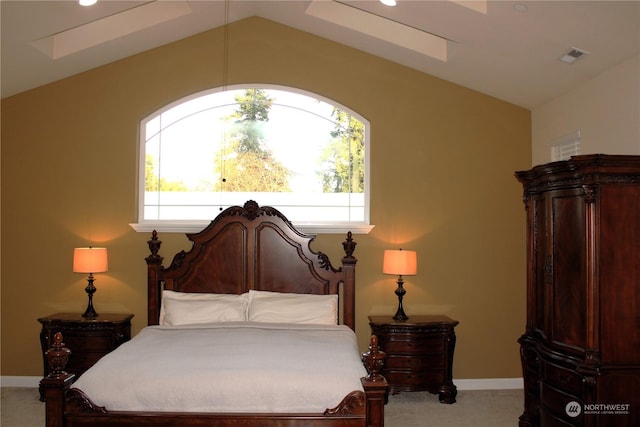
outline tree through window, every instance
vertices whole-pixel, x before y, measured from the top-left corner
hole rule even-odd
[[[142,229],[156,228],[189,229],[188,225],[198,227],[214,218],[223,209],[232,205],[242,205],[249,199],[278,208],[295,224],[313,232],[349,229],[355,232],[369,231],[368,198],[368,129],[366,121],[345,107],[322,100],[318,96],[284,88],[262,87],[234,87],[224,91],[207,91],[174,103],[153,114],[141,122],[140,203],[138,224],[133,226]]]

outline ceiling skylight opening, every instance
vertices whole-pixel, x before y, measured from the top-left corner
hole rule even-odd
[[[29,43],[52,59],[58,59],[109,41],[114,40],[147,28],[190,14],[192,10],[187,0],[177,1],[153,1],[136,6],[122,12],[115,14],[81,25],[57,33]]]
[[[380,0],[380,1],[383,5],[392,7],[397,5],[397,4],[396,0]]]
[[[96,4],[97,2],[97,0],[78,0],[79,5],[84,6],[91,6]]]
[[[487,15],[487,0],[448,0],[451,2],[458,5],[474,11],[482,14]]]
[[[447,62],[448,44],[447,39],[438,36],[362,10],[335,1],[313,0],[308,6],[305,12],[308,15],[381,40],[399,46],[444,62]]]

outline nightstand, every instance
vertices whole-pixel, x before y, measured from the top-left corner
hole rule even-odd
[[[380,348],[386,353],[386,358],[382,373],[389,385],[389,391],[393,394],[403,391],[426,391],[439,394],[440,402],[449,404],[454,403],[458,391],[452,380],[453,360],[456,338],[454,328],[459,322],[442,315],[415,315],[404,321],[394,321],[391,316],[369,316],[372,334],[377,335]]]
[[[86,319],[79,313],[59,313],[37,319],[42,325],[40,337],[44,369],[44,376],[48,376],[49,368],[47,359],[43,353],[50,348],[53,341],[53,337],[56,332],[62,332],[64,345],[72,351],[65,371],[79,376],[106,354],[131,338],[131,319],[135,316],[131,314],[101,314],[97,317],[92,319]]]

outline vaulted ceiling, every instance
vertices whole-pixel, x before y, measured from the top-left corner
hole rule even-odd
[[[377,0],[355,1],[314,0],[262,1],[238,0],[174,0],[138,1],[99,0],[95,6],[83,7],[73,0],[53,1],[22,1],[2,0],[0,4],[1,24],[1,85],[3,98],[104,64],[250,16],[258,16],[332,40],[402,64],[526,108],[533,108],[566,92],[612,67],[640,54],[640,0],[570,1],[398,0],[395,7],[384,6]],[[581,57],[571,64],[561,61],[561,57],[572,50],[568,58]]]

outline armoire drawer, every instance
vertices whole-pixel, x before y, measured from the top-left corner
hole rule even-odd
[[[580,414],[576,417],[571,416],[568,407],[572,405],[578,407],[580,411],[583,406],[583,402],[578,397],[560,390],[549,384],[542,382],[540,385],[540,404],[541,416],[549,418],[554,418],[561,421],[567,425],[573,425],[580,420],[575,419],[584,417]],[[550,425],[565,425],[563,424],[551,423]]]
[[[580,396],[583,392],[583,379],[581,375],[568,369],[546,361],[542,361],[541,365],[542,369],[542,381],[547,384],[567,393],[571,395]]]

